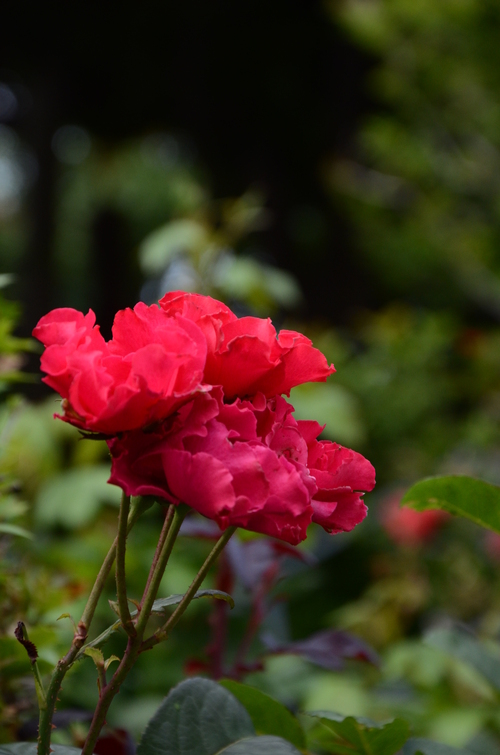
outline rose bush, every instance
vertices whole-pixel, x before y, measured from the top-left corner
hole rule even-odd
[[[306,538],[308,526],[314,521],[331,533],[351,530],[367,513],[361,496],[375,485],[375,469],[360,454],[319,438],[323,427],[314,421],[296,421],[293,407],[282,396],[306,381],[324,381],[335,369],[304,335],[283,329],[278,335],[270,320],[237,316],[222,303],[205,296],[176,292],[167,294],[156,307],[141,303],[117,313],[109,342],[102,337],[91,310],[87,315],[70,308],[56,309],[42,318],[32,333],[46,346],[41,359],[45,382],[61,394],[64,419],[82,430],[105,436],[113,463],[109,481],[122,489],[116,537],[109,548],[76,628],[70,649],[54,668],[46,691],[35,659],[30,655],[39,702],[38,753],[50,755],[55,707],[65,674],[84,654],[93,658],[98,674],[98,701],[81,754],[93,754],[110,705],[140,654],[166,640],[199,590],[211,566],[239,526],[296,545]],[[183,596],[173,596],[175,609],[151,634],[149,622],[172,550],[189,508],[218,523],[219,537]],[[167,505],[158,540],[140,602],[128,594],[126,556],[128,533],[152,503],[148,495]],[[88,644],[90,626],[114,561],[119,620]],[[120,625],[129,638],[121,660],[114,655],[106,661],[97,646]],[[16,638],[28,649],[35,645],[27,638],[23,622],[18,623]],[[119,661],[108,682],[107,673],[111,660]],[[231,596],[218,588],[216,596],[232,602]]]

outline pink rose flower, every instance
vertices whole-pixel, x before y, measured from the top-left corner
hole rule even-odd
[[[371,463],[360,454],[330,441],[318,441],[317,438],[324,428],[315,421],[297,421],[292,417],[293,408],[281,397],[272,400],[276,408],[273,427],[265,437],[270,446],[299,465],[305,465],[315,481],[317,488],[312,497],[311,503],[313,510],[312,521],[318,524],[331,534],[350,531],[365,518],[368,509],[362,500],[363,492],[370,492],[375,487],[375,470]]]
[[[227,306],[207,296],[175,292],[166,295],[157,307],[140,303],[116,314],[111,341],[104,341],[92,311],[85,315],[72,309],[56,309],[41,319],[33,333],[46,347],[41,359],[44,381],[63,396],[63,419],[82,429],[111,436],[108,442],[112,457],[111,483],[119,485],[127,495],[156,495],[176,504],[182,501],[223,528],[238,526],[295,544],[305,539],[308,526],[313,520],[331,533],[350,530],[367,515],[361,495],[375,486],[375,470],[362,455],[331,442],[317,440],[322,428],[317,422],[296,422],[292,407],[280,394],[306,381],[323,381],[335,370],[305,336],[293,331],[276,332],[270,320],[249,317],[238,318]]]
[[[41,318],[33,333],[46,347],[41,359],[41,368],[47,374],[43,380],[63,397],[64,419],[82,429],[111,434],[148,425],[163,419],[200,388],[206,357],[206,342],[202,332],[191,320],[179,316],[167,317],[156,305],[149,307],[140,302],[134,308],[118,312],[114,322],[112,339],[107,343],[100,333],[92,310],[86,315],[70,308],[56,309]]]
[[[108,441],[112,457],[112,472],[109,482],[118,485],[129,495],[156,495],[174,503],[184,502],[203,515],[216,521],[222,530],[231,525],[259,532],[296,544],[305,539],[307,527],[312,517],[310,498],[315,485],[306,468],[299,469],[284,456],[280,456],[257,437],[256,419],[250,404],[224,406],[220,389],[214,389],[211,395],[199,394],[181,408],[176,416],[151,432],[134,431]]]
[[[184,502],[203,515],[216,521],[222,530],[231,525],[270,535],[294,545],[305,539],[309,522],[316,521],[330,532],[348,531],[364,518],[366,511],[359,491],[372,489],[374,482],[374,468],[358,454],[331,443],[317,441],[311,436],[308,443],[292,413],[294,408],[279,396],[268,400],[260,393],[251,401],[238,399],[231,404],[224,404],[222,391],[218,387],[209,394],[199,394],[181,408],[176,416],[150,432],[134,431],[108,442],[112,457],[112,474],[109,482],[119,485],[129,495],[157,495],[173,503]],[[309,456],[318,464],[319,470],[308,468]],[[311,427],[322,429],[317,423],[305,423],[310,436]]]
[[[253,317],[238,317],[226,306],[210,297],[185,292],[172,292],[165,295],[159,302],[161,308],[170,315],[179,314],[193,321],[202,329],[207,341],[207,360],[205,370],[205,382],[214,385],[221,385],[227,398],[251,396],[261,392],[268,398],[278,394],[289,394],[293,387],[306,382],[323,382],[335,371],[333,365],[329,365],[323,354],[312,346],[312,342],[301,333],[282,329],[278,335],[270,320]]]

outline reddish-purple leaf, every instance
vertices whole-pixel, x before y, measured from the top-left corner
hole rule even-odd
[[[375,665],[379,665],[379,658],[375,651],[364,641],[346,632],[334,630],[325,630],[316,633],[305,639],[288,643],[281,643],[269,634],[262,635],[261,639],[270,654],[290,654],[297,655],[319,666],[332,670],[338,670],[344,668],[346,659],[360,660]]]

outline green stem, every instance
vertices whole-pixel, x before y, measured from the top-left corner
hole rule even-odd
[[[172,503],[167,510],[164,522],[152,562],[148,576],[142,599],[141,604],[144,602],[152,580],[154,572],[155,572],[160,555],[171,525],[175,512],[175,507]]]
[[[112,701],[118,692],[122,683],[134,664],[140,652],[145,629],[167,564],[183,520],[189,508],[182,504],[173,507],[173,514],[169,511],[167,517],[172,519],[168,526],[164,525],[160,539],[163,543],[160,549],[145,592],[136,624],[136,636],[129,636],[126,650],[118,667],[110,681],[102,691],[91,724],[81,755],[92,755],[96,743],[102,728],[106,720],[106,716]]]
[[[106,581],[115,560],[118,536],[116,537],[104,560],[91,591],[81,618],[81,623],[85,626],[88,633],[97,605],[99,599],[101,595]],[[132,502],[127,523],[127,534],[129,533],[144,509],[140,498]]]
[[[125,563],[127,530],[127,523],[130,506],[130,497],[123,493],[120,507],[118,529],[118,533],[116,543],[116,584],[119,615],[125,632],[130,636],[135,636],[136,632],[130,613],[127,596]]]
[[[228,527],[219,539],[211,551],[179,604],[166,623],[141,645],[140,652],[150,649],[160,642],[166,639],[168,634],[177,623],[185,611],[204,580],[210,568],[221,552],[235,531],[237,527]]]
[[[148,620],[149,620],[151,609],[159,589],[161,581],[176,539],[183,521],[189,509],[185,504],[179,504],[174,507],[174,511],[172,521],[165,538],[161,549],[147,589],[144,594],[139,615],[137,621],[136,626],[137,634],[142,637]]]
[[[38,654],[36,647],[29,639],[27,628],[23,621],[19,621],[14,632],[15,639],[25,648],[30,663],[35,683],[35,687],[39,710],[43,710],[47,707],[45,691],[37,662]]]
[[[129,637],[127,647],[123,657],[118,667],[109,683],[101,690],[99,701],[96,708],[87,737],[84,744],[81,755],[92,755],[98,738],[103,727],[106,721],[106,716],[112,701],[118,692],[123,681],[134,664],[139,653],[140,643],[140,639],[138,635],[137,637]]]
[[[81,632],[82,622],[80,622],[73,638],[73,642],[69,651],[58,663],[52,674],[49,686],[46,695],[46,708],[40,709],[38,739],[38,755],[49,755],[51,748],[50,748],[52,728],[52,720],[59,692],[65,675],[86,638],[86,632]]]
[[[84,644],[99,600],[115,559],[118,538],[115,538],[102,564],[86,604],[76,631],[69,651],[58,663],[52,674],[46,694],[46,707],[40,710],[38,740],[38,755],[49,755],[52,730],[52,721],[58,696],[64,677]],[[141,499],[136,499],[132,504],[127,524],[127,533],[131,530],[144,509]]]
[[[43,710],[47,708],[47,702],[44,688],[39,669],[37,662],[35,661],[32,665],[32,669],[34,677],[35,683],[35,687],[39,709],[39,710]]]
[[[103,661],[95,663],[97,671],[98,677],[97,684],[99,696],[100,697],[103,689],[105,688],[107,682],[106,679],[106,671],[105,666]]]

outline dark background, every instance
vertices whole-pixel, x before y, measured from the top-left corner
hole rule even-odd
[[[150,131],[166,130],[181,135],[209,176],[214,197],[238,195],[254,184],[264,191],[273,218],[264,242],[276,264],[296,274],[304,290],[308,315],[329,317],[338,323],[347,320],[355,308],[381,303],[360,265],[346,224],[325,193],[321,175],[323,160],[350,150],[357,125],[371,107],[364,81],[375,59],[354,46],[328,18],[323,3],[312,0],[288,2],[199,1],[178,3],[161,2],[100,8],[84,3],[27,9],[27,3],[9,3],[3,12],[0,75],[21,94],[19,110],[10,123],[35,151],[39,174],[28,201],[29,243],[23,262],[18,290],[24,305],[23,332],[52,306],[57,306],[52,289],[54,206],[58,166],[50,145],[55,130],[64,123],[78,123],[109,146]],[[117,308],[133,304],[137,295],[136,281],[120,261],[127,257],[127,240],[114,213],[104,211],[94,220],[93,243],[96,300],[90,303],[105,322]],[[317,223],[316,240],[306,252],[291,230],[304,217]]]

